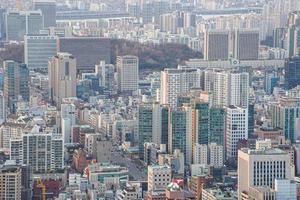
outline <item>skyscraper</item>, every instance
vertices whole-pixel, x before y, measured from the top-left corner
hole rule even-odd
[[[101,78],[101,85],[103,88],[111,93],[113,92],[114,86],[115,80],[114,82],[114,77],[115,69],[114,65],[110,64],[108,64],[104,61],[100,61],[100,64],[95,66],[95,71],[97,75]]]
[[[300,138],[300,131],[297,127],[299,123],[300,113],[300,103],[299,99],[295,98],[280,98],[279,101],[270,105],[271,123],[271,125],[275,128],[280,128],[283,130],[284,134],[286,140],[291,140],[289,141],[294,142]]]
[[[178,97],[183,94],[188,92],[192,87],[199,87],[200,85],[200,78],[199,71],[196,69],[177,69],[165,68],[161,73],[161,82],[160,95],[161,93],[160,103],[168,105],[174,108],[177,106]]]
[[[41,10],[41,11],[43,15],[44,26],[45,28],[52,27],[56,27],[56,4],[54,0],[35,0],[33,3],[34,9],[37,10]]]
[[[139,62],[138,57],[129,55],[125,55],[127,56],[118,56],[117,59],[117,64],[118,84],[118,88],[119,92],[132,92],[137,90],[138,88],[139,74]]]
[[[24,101],[29,101],[29,71],[26,65],[25,64],[21,64],[13,61],[5,61],[3,62],[4,70],[4,99],[8,107],[10,112],[13,113],[16,111],[16,103],[19,97],[22,97]]]
[[[219,71],[214,71],[208,70],[204,72],[205,81],[204,86],[205,91],[210,92],[212,96],[212,107],[220,107],[232,105],[236,106],[247,107],[249,99],[249,75],[247,72],[235,73],[237,72]]]
[[[242,149],[238,151],[238,195],[239,199],[242,199],[242,195],[247,193],[251,187],[273,187],[275,182],[275,178],[282,179],[291,179],[291,166],[289,154],[279,149],[254,150],[246,149]]]
[[[11,145],[10,146],[10,151],[14,153],[11,154],[11,159],[18,160],[18,164],[22,164],[27,165],[32,167],[33,172],[38,172],[43,173],[48,172],[52,170],[60,170],[64,168],[64,157],[63,150],[64,146],[63,139],[58,138],[54,137],[51,133],[38,132],[32,131],[31,133],[23,134],[22,139],[15,139],[10,141]]]
[[[6,40],[8,41],[12,40],[17,41],[23,41],[24,39],[24,35],[29,34],[38,34],[41,29],[43,29],[43,17],[41,12],[39,11],[27,11],[25,12],[21,11],[19,12],[10,12],[6,13]]]
[[[246,139],[248,138],[248,109],[234,106],[228,106],[226,110],[226,130],[225,134],[226,140],[226,158],[229,159],[236,159],[237,157],[237,149],[238,151],[237,145],[239,140]]]
[[[254,30],[248,29],[250,30],[244,29],[237,29],[239,30],[235,30],[234,35],[234,52],[233,50],[234,55],[233,57],[239,60],[256,60],[258,59],[259,49],[259,34],[258,30]]]
[[[204,34],[204,59],[207,60],[227,60],[230,56],[229,52],[230,46],[230,35],[229,31],[217,30],[207,30]]]
[[[187,156],[187,141],[189,136],[191,139],[191,135],[187,136],[187,113],[185,109],[183,108],[179,108],[181,109],[173,110],[169,110],[169,125],[168,152],[172,154],[173,153],[175,149],[179,149],[180,151],[184,153],[185,157]]]
[[[52,57],[49,62],[48,69],[49,82],[50,96],[52,102],[60,107],[63,98],[74,97],[76,97],[76,59],[71,55],[72,54],[59,52],[56,56]]]
[[[143,153],[144,143],[147,142],[152,142],[158,145],[163,144],[165,144],[167,148],[168,146],[168,130],[169,126],[168,122],[169,120],[168,116],[169,114],[169,110],[168,106],[157,104],[159,103],[156,103],[152,104],[144,104],[139,106],[139,120],[138,124],[139,128],[139,148],[140,158],[143,159]]]
[[[57,47],[58,39],[56,36],[36,35],[26,35],[24,41],[24,52],[25,62],[27,65],[29,69],[43,69],[48,67],[48,62],[51,58],[57,54]]]
[[[285,88],[288,89],[288,90],[293,88],[300,84],[300,57],[293,57],[295,58],[290,58],[285,61],[285,67],[284,65],[285,73]]]

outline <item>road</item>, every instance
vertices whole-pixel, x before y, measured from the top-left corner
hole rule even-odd
[[[135,180],[145,181],[147,178],[147,176],[144,170],[145,170],[145,167],[143,166],[138,166],[135,161],[129,158],[124,154],[123,153],[118,151],[114,151],[113,154],[112,163],[114,164],[118,164],[127,167],[129,171],[129,175]]]

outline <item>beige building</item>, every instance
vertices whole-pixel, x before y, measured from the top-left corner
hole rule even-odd
[[[72,55],[68,53],[64,53],[60,52],[55,56],[50,59],[48,66],[49,85],[50,89],[50,97],[53,103],[59,106],[59,108],[63,98],[74,97],[76,97],[76,60]]]
[[[291,166],[289,154],[279,149],[252,150],[245,148],[238,151],[238,195],[239,199],[242,199],[242,193],[249,194],[249,187],[268,187],[273,188],[274,184],[276,178],[283,179],[291,179]]]
[[[130,55],[125,55],[127,56],[118,56],[117,59],[117,66],[118,84],[118,88],[119,92],[129,92],[136,91],[138,88],[139,74],[139,62],[138,57]]]
[[[153,166],[148,166],[148,192],[151,191],[161,191],[166,189],[167,185],[171,182],[171,178],[172,174],[171,167],[167,165],[151,165]]]
[[[0,168],[0,199],[11,200],[21,200],[21,187],[22,189],[21,182],[21,170],[19,167],[15,166],[7,165],[5,165]]]

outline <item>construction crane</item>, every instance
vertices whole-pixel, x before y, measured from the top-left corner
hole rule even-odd
[[[40,177],[36,179],[36,188],[39,188],[41,191],[41,200],[46,200],[46,188]]]

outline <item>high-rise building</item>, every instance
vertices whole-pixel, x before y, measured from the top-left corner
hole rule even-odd
[[[161,83],[160,94],[161,92],[160,102],[161,104],[165,104],[170,106],[173,108],[177,107],[178,99],[179,96],[183,94],[188,92],[192,87],[199,87],[200,85],[200,78],[199,71],[195,69],[174,69],[166,68],[161,73]]]
[[[125,56],[119,56],[118,55],[116,64],[117,66],[118,84],[118,88],[119,92],[132,92],[137,90],[138,88],[139,74],[139,61],[138,57],[129,55]]]
[[[142,161],[144,158],[144,143],[153,141],[152,140],[152,128],[153,122],[152,123],[153,116],[152,118],[153,114],[152,106],[150,105],[140,105],[139,107],[138,116],[139,122],[138,120],[139,134],[139,156]]]
[[[165,190],[167,186],[171,181],[172,174],[172,170],[170,166],[166,165],[150,165],[152,166],[148,166],[148,192],[153,191],[158,191]]]
[[[4,100],[9,109],[10,112],[14,113],[16,110],[16,104],[20,96],[25,101],[29,101],[29,72],[28,68],[25,64],[21,64],[13,61],[5,61],[3,62],[4,74]]]
[[[64,103],[62,104],[61,105],[61,135],[64,141],[64,143],[73,143],[72,127],[76,125],[76,115],[75,117],[76,108],[74,104],[70,103]]]
[[[222,145],[218,145],[215,143],[210,143],[209,145],[205,144],[196,144],[194,147],[193,164],[196,164],[209,165],[213,167],[218,168],[222,167],[224,163],[224,148]]]
[[[205,144],[200,144],[196,143],[194,146],[193,165],[194,164],[198,164],[207,165],[209,164],[208,155],[209,150],[207,145]]]
[[[28,35],[39,34],[40,30],[44,28],[43,20],[43,16],[41,12],[42,11],[28,11],[30,12],[26,12],[26,35]],[[22,40],[24,39],[23,37]]]
[[[60,107],[63,98],[74,97],[76,97],[76,59],[71,55],[72,54],[59,52],[56,56],[52,57],[49,62],[48,69],[49,82],[50,96],[52,102]]]
[[[39,30],[43,29],[43,17],[41,11],[27,11],[25,12],[22,11],[18,12],[8,12],[5,17],[6,17],[6,40],[8,40],[23,41],[26,34],[39,34]]]
[[[298,25],[291,25],[287,30],[287,53],[289,58],[300,55],[300,24]]]
[[[63,140],[55,137],[51,133],[31,132],[33,133],[23,134],[22,139],[15,139],[10,141],[11,159],[17,160],[18,164],[22,164],[27,165],[32,167],[33,172],[38,172],[42,173],[47,172],[53,170],[59,170],[63,169],[64,165],[64,149],[63,151],[64,145]]]
[[[138,124],[139,128],[139,150],[140,158],[143,159],[143,155],[144,143],[148,142],[152,142],[156,144],[157,145],[164,144],[168,147],[168,128],[169,124],[168,123],[169,119],[168,116],[169,112],[169,108],[166,106],[156,103],[152,104],[148,104],[140,105],[139,108],[139,120]]]
[[[300,102],[298,98],[282,98],[276,103],[270,104],[271,124],[274,128],[280,128],[283,130],[284,134],[286,140],[290,140],[292,142],[299,139],[300,137],[300,131],[297,127],[299,126],[300,120],[299,122],[300,114]]]
[[[41,10],[43,16],[44,26],[45,28],[52,27],[56,27],[56,4],[54,0],[35,0],[33,3],[34,10]]]
[[[188,123],[187,122],[187,117],[188,113],[186,109],[184,108],[180,108],[176,110],[169,110],[169,117],[168,144],[168,152],[172,154],[173,153],[175,149],[179,149],[185,156],[185,158],[191,156],[186,156],[192,153],[191,152],[187,152],[188,148],[187,147],[187,143],[188,139],[191,139],[192,133],[190,132],[189,131],[190,135],[186,132],[191,130],[187,128]]]
[[[207,60],[225,60],[229,59],[230,53],[229,55],[230,47],[230,35],[229,31],[217,30],[207,30],[204,34],[204,59]]]
[[[214,71],[208,70],[204,72],[204,90],[211,93],[211,103],[213,107],[220,107],[232,105],[236,106],[247,107],[249,99],[249,74],[246,72],[242,72],[240,73],[236,72],[218,71]]]
[[[26,35],[24,38],[24,50],[25,64],[27,64],[28,68],[31,69],[46,69],[48,66],[48,62],[51,58],[57,54],[57,45],[58,39],[56,36],[36,35]]]
[[[273,187],[276,179],[292,179],[291,168],[291,164],[289,154],[279,149],[252,150],[248,149],[242,149],[238,151],[238,195],[239,199],[242,199],[242,195],[248,193],[250,187]]]
[[[23,40],[23,38],[26,33],[26,17],[25,15],[18,12],[7,12],[5,18],[6,20],[5,25],[6,35],[6,39],[7,41],[12,40],[19,41]]]
[[[101,86],[106,90],[110,92],[110,93],[113,92],[114,88],[115,79],[114,78],[115,69],[114,65],[110,64],[106,64],[105,61],[100,61],[100,64],[95,66],[95,72],[101,79]]]
[[[2,124],[6,121],[7,113],[7,109],[5,101],[4,93],[1,91],[0,92],[0,124]]]
[[[233,57],[239,60],[256,60],[258,59],[259,49],[259,34],[258,30],[249,30],[237,29],[239,30],[235,30],[234,37],[234,47],[233,53],[234,53]]]
[[[0,8],[0,37],[1,39],[5,39],[5,16],[6,10],[4,8]]]
[[[284,65],[285,75],[285,88],[289,90],[290,89],[294,88],[298,85],[300,85],[300,57],[293,57],[295,58],[290,58],[285,61],[285,67]]]
[[[19,200],[21,199],[22,182],[21,181],[22,176],[21,175],[21,169],[19,166],[15,165],[6,164],[0,167],[0,199],[9,199],[14,200],[12,199]]]
[[[248,137],[248,109],[234,106],[230,106],[226,108],[226,128],[225,132],[226,144],[226,158],[229,159],[236,159],[237,157],[237,152],[238,148],[237,145],[239,141],[240,140],[249,138]]]

